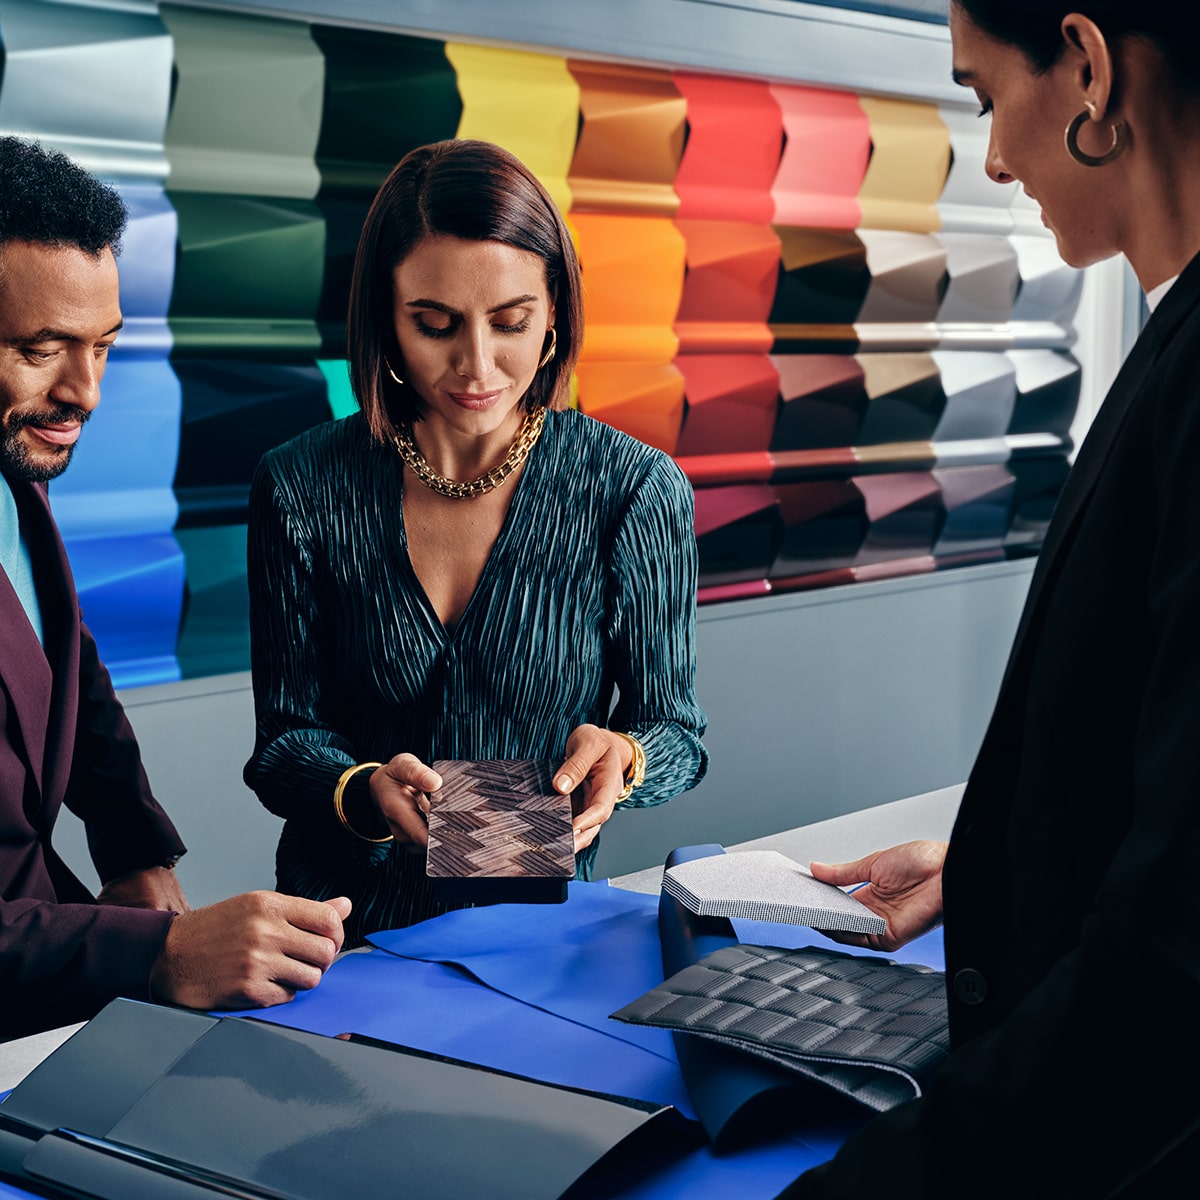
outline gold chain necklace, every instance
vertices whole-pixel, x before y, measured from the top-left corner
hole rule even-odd
[[[400,457],[422,484],[438,494],[453,499],[469,498],[487,493],[501,484],[523,464],[541,435],[546,413],[545,407],[539,407],[526,417],[504,460],[481,476],[471,481],[456,481],[440,474],[432,468],[417,448],[409,425],[402,426],[395,434],[393,440]]]

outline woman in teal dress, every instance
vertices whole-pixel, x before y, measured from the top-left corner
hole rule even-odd
[[[704,717],[694,694],[696,553],[690,485],[669,456],[564,405],[582,337],[581,276],[569,232],[548,193],[516,158],[488,143],[452,140],[410,152],[384,183],[366,220],[355,263],[348,332],[351,381],[362,413],[313,429],[263,457],[251,491],[249,560],[256,743],[244,777],[266,807],[286,820],[276,860],[279,887],[314,899],[347,894],[355,903],[346,940],[420,920],[454,906],[435,900],[423,873],[428,795],[441,781],[428,764],[438,759],[544,758],[556,761],[555,787],[573,796],[577,878],[589,878],[600,828],[615,808],[657,804],[694,786],[705,773]]]

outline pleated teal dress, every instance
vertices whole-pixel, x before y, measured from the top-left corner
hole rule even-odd
[[[277,854],[277,885],[281,891],[319,899],[345,894],[355,903],[346,938],[353,945],[371,931],[408,925],[453,907],[434,899],[424,875],[424,856],[393,845],[373,846],[349,833],[335,816],[332,790],[346,766],[410,752],[422,759],[562,758],[568,734],[583,722],[632,733],[646,747],[647,775],[627,806],[658,804],[694,786],[705,774],[704,715],[694,693],[696,554],[691,486],[671,457],[585,415],[552,411],[515,487],[510,510],[471,600],[453,630],[441,625],[408,558],[402,508],[403,470],[395,449],[374,440],[360,414],[314,428],[264,456],[252,486],[249,523],[249,575],[256,741],[244,777],[266,808],[286,819]],[[597,848],[596,841],[577,857],[577,877],[588,879]]]

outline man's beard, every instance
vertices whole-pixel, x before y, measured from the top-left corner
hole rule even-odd
[[[22,481],[38,483],[49,481],[65,471],[71,460],[76,444],[59,447],[57,453],[45,460],[34,460],[20,434],[25,427],[58,426],[66,424],[84,424],[91,414],[72,406],[59,404],[51,413],[14,414],[5,422],[0,439],[0,468],[11,478]]]

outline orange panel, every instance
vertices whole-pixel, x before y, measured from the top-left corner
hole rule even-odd
[[[779,105],[766,82],[676,72],[674,81],[687,102],[688,139],[675,181],[680,203],[678,217],[693,219],[723,219],[766,224],[772,222],[774,210],[771,190],[780,162],[783,146],[783,122]]]
[[[687,272],[675,327],[681,352],[769,353],[774,337],[767,322],[775,295],[780,261],[780,240],[770,226],[706,220],[678,220],[674,223],[685,239]]]
[[[942,222],[936,206],[949,174],[951,151],[949,131],[934,105],[907,101],[863,97],[861,103],[870,120],[872,155],[859,197],[862,207],[862,228],[930,232],[937,230]]]
[[[574,209],[649,213],[671,216],[680,203],[672,185],[683,149],[687,107],[669,72],[613,64],[570,60],[568,66],[580,89],[581,126],[569,177]]]
[[[781,110],[786,139],[783,155],[772,189],[775,224],[854,230],[860,223],[861,211],[858,198],[871,155],[870,123],[857,98],[849,94],[791,85],[773,85],[771,91]]]
[[[578,368],[578,393],[580,410],[670,454],[674,454],[678,442],[684,408],[684,383],[682,375],[670,364],[653,365],[640,363],[581,362]]]
[[[681,298],[685,260],[685,242],[672,221],[662,218],[576,213],[571,215],[582,267],[586,325],[581,359],[668,364],[675,354],[679,342],[672,328]]]

